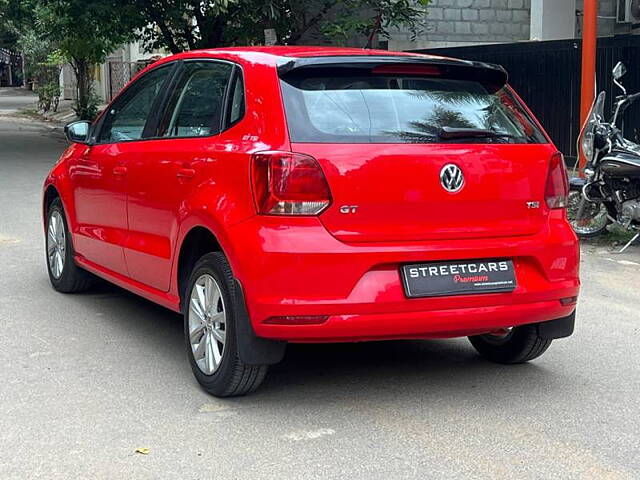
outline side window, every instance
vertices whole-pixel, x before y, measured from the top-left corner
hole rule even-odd
[[[245,110],[244,88],[242,79],[242,75],[238,73],[233,81],[233,85],[228,124],[232,125],[239,121],[244,116]]]
[[[226,89],[228,85],[233,66],[227,63],[209,62],[185,62],[183,71],[179,81],[169,101],[160,130],[160,136],[169,137],[192,137],[213,135],[220,132],[221,119]]]
[[[169,75],[172,70],[173,65],[167,65],[156,69],[146,74],[138,80],[111,106],[100,131],[98,139],[98,143],[128,141],[142,138],[144,128],[155,101]]]

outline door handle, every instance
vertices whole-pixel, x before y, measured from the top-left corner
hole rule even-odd
[[[178,178],[182,178],[184,179],[191,178],[195,176],[195,169],[189,168],[179,168],[176,174]]]
[[[113,174],[117,176],[122,176],[126,175],[127,171],[127,168],[124,166],[117,166],[113,168]]]

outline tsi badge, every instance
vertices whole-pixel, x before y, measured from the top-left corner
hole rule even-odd
[[[540,202],[538,201],[527,201],[526,204],[528,209],[536,209],[540,208]]]
[[[345,214],[354,214],[356,213],[358,209],[358,205],[344,205],[340,207],[340,213]]]

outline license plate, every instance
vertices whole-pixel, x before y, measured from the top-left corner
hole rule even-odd
[[[402,277],[407,297],[422,297],[486,293],[509,292],[514,290],[516,286],[515,270],[512,260],[496,259],[488,260],[474,260],[434,262],[408,265],[402,266]]]

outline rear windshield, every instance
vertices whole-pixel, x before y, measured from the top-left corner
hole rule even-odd
[[[314,143],[547,143],[546,139],[507,88],[493,91],[478,81],[404,75],[375,74],[358,72],[334,74],[326,71],[290,74],[280,80],[290,135],[292,142]],[[487,130],[496,134],[479,137],[475,135],[464,136],[459,134],[454,138],[442,138],[442,128]]]

